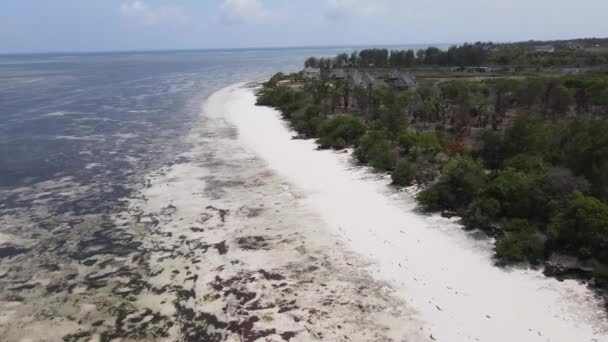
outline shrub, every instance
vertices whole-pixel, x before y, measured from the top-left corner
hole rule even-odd
[[[585,258],[595,257],[602,261],[608,261],[608,205],[593,197],[589,197],[579,193],[575,194],[566,207],[553,218],[548,230],[549,236],[551,241],[557,249],[567,253],[572,253],[580,257]]]
[[[589,183],[585,178],[576,176],[568,169],[560,167],[549,168],[545,173],[543,180],[545,191],[557,197],[566,197],[576,192],[587,193],[590,189]]]
[[[339,149],[343,149],[347,147],[348,145],[344,139],[340,137],[341,138],[337,138],[334,144],[334,148]]]
[[[486,177],[480,165],[472,159],[468,157],[459,157],[449,162],[438,182],[426,190],[420,193],[417,198],[420,204],[427,209],[431,210],[444,209],[456,210],[466,208],[479,193],[486,183]]]
[[[568,111],[573,102],[572,95],[568,89],[562,85],[560,81],[554,79],[550,84],[546,94],[546,106],[551,110],[557,113],[564,113]]]
[[[592,193],[597,197],[604,200],[608,200],[608,136],[606,133],[608,130],[608,120],[586,120],[578,119],[571,122],[568,126],[566,131],[562,135],[562,141],[559,147],[562,156],[561,161],[577,175],[581,175],[588,179],[592,186]]]
[[[415,169],[415,179],[417,183],[422,184],[428,184],[434,181],[439,175],[440,167],[426,156],[422,156],[420,157],[416,156],[414,167]]]
[[[376,144],[372,146],[368,153],[369,163],[372,167],[382,170],[392,170],[395,166],[397,157],[396,156],[392,149],[392,144],[388,141],[384,141],[384,142]]]
[[[393,184],[400,186],[411,186],[415,178],[415,169],[409,161],[405,160],[400,160],[399,162],[391,174],[391,179],[392,177]]]
[[[310,101],[310,96],[302,90],[297,90],[287,87],[274,84],[267,84],[259,91],[256,104],[258,105],[271,106],[279,109],[284,117],[289,119],[294,112],[306,106]]]
[[[500,202],[493,198],[484,196],[474,200],[467,209],[463,218],[466,225],[471,228],[477,228],[485,230],[490,229],[500,214],[501,212],[501,207]]]
[[[417,137],[417,145],[422,149],[425,151],[432,151],[436,150],[440,148],[440,145],[439,140],[435,132],[431,131],[427,131],[422,133]]]
[[[486,130],[481,133],[479,140],[478,148],[476,152],[476,155],[481,158],[486,168],[494,170],[500,168],[505,157],[505,149],[502,136],[500,133],[490,130]]]
[[[542,259],[544,255],[544,244],[535,231],[530,229],[525,229],[520,231],[509,233],[499,239],[496,243],[496,252],[498,256],[507,260],[517,262],[528,261],[535,263]]]
[[[299,133],[310,137],[315,136],[323,120],[320,117],[320,108],[314,105],[298,111],[292,114],[291,120],[293,128]]]
[[[549,126],[545,124],[541,116],[527,113],[522,113],[517,115],[510,126],[505,131],[503,139],[505,156],[514,156],[520,153],[529,153],[543,155],[548,152],[548,146],[552,140],[549,133]]]
[[[366,126],[360,119],[350,116],[342,115],[323,121],[319,128],[319,144],[324,148],[338,147],[342,148],[345,146],[338,146],[341,145],[349,145],[356,144],[359,139],[366,131]]]
[[[389,170],[393,169],[396,163],[396,155],[393,150],[391,142],[386,137],[385,133],[374,131],[373,132],[369,132],[361,138],[360,143],[355,153],[360,162],[367,163],[376,168],[383,170]]]
[[[490,182],[484,191],[484,194],[494,198],[501,203],[503,216],[512,217],[522,217],[527,218],[536,217],[541,218],[545,216],[545,207],[547,199],[542,190],[542,176],[536,174],[517,171],[513,169],[505,169],[500,172],[497,177]]]
[[[535,227],[537,226],[531,225],[527,219],[515,218],[516,219],[511,219],[507,221],[503,224],[502,229],[507,232],[519,232],[523,231],[534,232],[538,229]]]
[[[595,279],[595,284],[597,287],[604,288],[608,288],[608,267],[604,264],[597,262],[596,262],[593,269],[593,275]]]
[[[414,133],[407,131],[400,133],[399,139],[399,143],[405,152],[406,153],[410,153],[411,149],[415,147],[417,143],[417,137]]]
[[[519,171],[528,172],[539,172],[546,168],[542,157],[537,155],[523,154],[519,154],[505,161],[504,166],[506,168],[511,168],[515,169]]]

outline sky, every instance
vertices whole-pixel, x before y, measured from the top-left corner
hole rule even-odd
[[[608,37],[608,0],[331,0],[0,0],[0,53],[157,50],[301,46],[397,45],[491,41],[498,42],[589,37]]]

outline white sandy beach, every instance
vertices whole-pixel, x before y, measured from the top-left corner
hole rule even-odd
[[[525,269],[503,269],[493,265],[491,241],[474,239],[472,235],[461,230],[456,222],[437,216],[426,216],[416,213],[414,199],[406,192],[398,192],[388,186],[389,181],[381,175],[371,173],[368,169],[353,166],[349,154],[330,151],[317,151],[313,141],[291,140],[294,133],[289,131],[276,110],[255,106],[255,97],[252,89],[240,85],[225,89],[215,94],[207,101],[206,114],[217,117],[226,116],[237,128],[239,141],[243,147],[265,161],[267,166],[304,195],[298,202],[322,218],[325,229],[344,244],[347,250],[355,253],[371,263],[366,269],[378,281],[386,281],[399,297],[417,312],[417,317],[423,322],[425,334],[439,341],[608,341],[608,321],[602,304],[584,284],[570,280],[562,282],[544,276],[540,271]]]

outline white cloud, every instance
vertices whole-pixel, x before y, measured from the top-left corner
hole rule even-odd
[[[263,7],[259,0],[224,0],[221,7],[223,20],[227,23],[247,23],[272,20],[277,18],[276,14]]]
[[[389,7],[385,0],[376,0],[372,1],[368,0],[327,0],[328,10],[327,14],[332,17],[356,16],[363,17],[373,17],[385,15],[389,12]]]
[[[147,25],[166,24],[178,24],[186,22],[188,18],[182,9],[178,7],[169,6],[151,7],[140,0],[133,0],[121,4],[120,11],[123,16],[132,18],[138,21],[139,23]]]

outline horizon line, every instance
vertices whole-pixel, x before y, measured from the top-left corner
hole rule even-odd
[[[468,42],[445,42],[423,43],[397,43],[381,44],[377,43],[365,44],[339,44],[333,45],[329,44],[313,45],[297,45],[273,46],[226,47],[196,48],[184,48],[166,49],[162,48],[156,49],[145,49],[123,50],[119,49],[115,50],[83,50],[79,51],[75,50],[70,51],[66,50],[62,51],[42,51],[34,52],[30,51],[16,52],[0,52],[0,56],[48,55],[55,55],[78,54],[82,55],[89,54],[135,53],[152,53],[175,52],[191,52],[214,51],[232,51],[290,49],[312,49],[335,48],[361,48],[384,47],[423,46],[455,46],[468,43],[473,44],[479,42],[501,44],[532,42],[553,42],[577,40],[590,39],[608,39],[599,37],[583,37],[579,38],[569,38],[544,40],[530,39],[524,40],[494,41],[490,40],[484,41],[480,40]]]
[[[0,56],[38,55],[86,54],[135,53],[182,52],[220,51],[256,50],[292,49],[312,49],[335,48],[367,48],[376,46],[381,47],[417,46],[452,45],[465,44],[463,43],[396,43],[394,44],[365,44],[319,45],[298,45],[276,46],[261,46],[239,47],[223,47],[201,48],[183,48],[167,49],[163,48],[155,49],[145,49],[123,50],[119,49],[115,50],[78,50],[69,51],[69,50],[29,52],[0,52]]]

